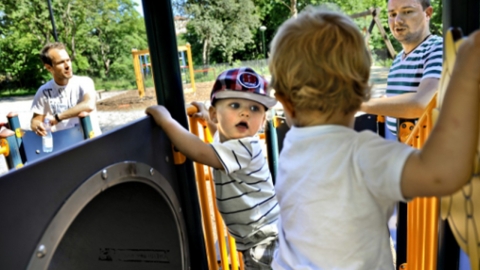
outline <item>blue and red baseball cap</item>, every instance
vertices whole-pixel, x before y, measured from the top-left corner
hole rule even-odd
[[[240,67],[227,70],[221,73],[216,80],[211,93],[211,104],[213,105],[218,99],[237,98],[252,100],[260,103],[266,107],[269,108],[273,107],[277,102],[275,98],[269,96],[267,90],[268,85],[264,78],[255,72],[252,68],[246,67]]]

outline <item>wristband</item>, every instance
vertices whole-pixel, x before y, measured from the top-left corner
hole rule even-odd
[[[54,117],[55,118],[57,122],[60,122],[63,121],[59,118],[58,114],[55,114]]]

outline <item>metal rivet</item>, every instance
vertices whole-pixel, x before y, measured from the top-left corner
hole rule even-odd
[[[149,171],[151,176],[155,175],[154,174],[154,170],[152,167]]]
[[[169,157],[167,155],[165,159],[167,163],[168,161],[169,163]]]
[[[35,152],[36,154],[40,154],[40,150],[37,149]]]
[[[37,251],[37,257],[39,258],[43,258],[46,254],[46,247],[44,245],[40,245]]]
[[[105,181],[107,179],[108,175],[107,174],[107,170],[103,170],[101,174],[101,176]]]

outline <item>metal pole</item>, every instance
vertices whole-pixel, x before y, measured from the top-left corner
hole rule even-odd
[[[51,4],[51,0],[48,0],[48,4],[50,16],[51,21],[53,30],[53,34],[56,42],[58,42],[58,38],[56,29],[54,17],[52,8]]]
[[[267,58],[266,50],[265,35],[265,30],[267,29],[266,26],[262,26],[264,25],[260,26],[260,28],[259,28],[262,33],[263,49],[264,58]]]
[[[188,129],[188,124],[183,93],[174,22],[171,0],[162,1],[154,0],[142,0],[144,13],[144,17],[150,53],[150,60],[152,68],[157,100],[157,104],[165,105],[170,112],[173,118],[177,120],[181,125]],[[185,191],[185,196],[180,198],[182,206],[186,213],[192,213],[186,217],[186,223],[188,231],[188,239],[192,269],[208,269],[208,265],[205,246],[203,231],[200,224],[202,224],[200,208],[197,193],[193,163],[189,161],[180,165],[176,165],[177,181],[181,189]]]

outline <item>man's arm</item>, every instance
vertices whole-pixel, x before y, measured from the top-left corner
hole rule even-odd
[[[146,113],[152,116],[156,123],[156,124],[160,126],[170,139],[174,146],[182,153],[191,160],[219,169],[224,169],[213,149],[210,145],[204,142],[199,138],[187,130],[171,117],[171,115],[165,107],[158,105],[149,107],[146,109]]]
[[[87,93],[83,95],[83,100],[79,103],[71,108],[68,109],[62,112],[57,114],[57,117],[61,120],[70,119],[68,118],[78,117],[79,114],[84,111],[89,112],[93,111],[96,107],[96,98],[94,95],[93,97],[91,93]],[[55,119],[52,119],[51,124],[55,125],[59,122]]]
[[[360,111],[372,114],[388,116],[398,118],[412,119],[419,118],[422,114],[434,95],[439,85],[439,79],[435,78],[425,78],[420,82],[417,93],[409,93],[387,98],[378,98],[365,102],[361,106]]]

